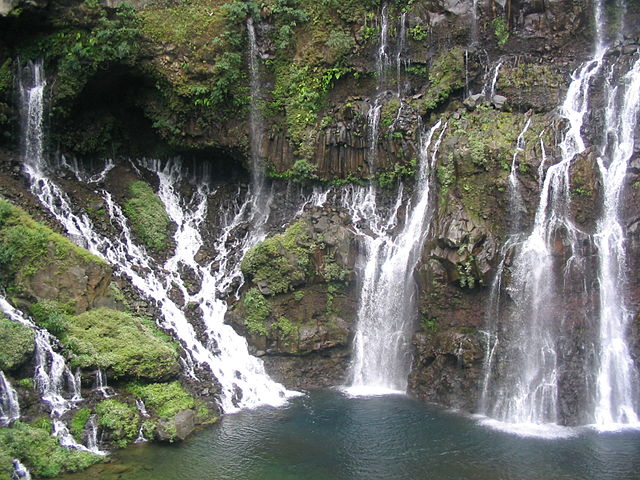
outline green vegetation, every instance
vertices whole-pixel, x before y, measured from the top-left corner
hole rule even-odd
[[[108,399],[99,403],[96,407],[96,412],[99,417],[99,425],[109,430],[111,437],[111,441],[116,445],[121,448],[132,442],[137,436],[139,428],[139,423],[140,419],[136,407],[127,404],[114,399]]]
[[[41,429],[35,421],[33,425],[20,422],[16,422],[12,428],[0,429],[0,478],[12,478],[1,476],[12,471],[11,460],[16,457],[28,467],[32,475],[39,477],[54,477],[65,471],[76,471],[84,469],[95,463],[101,461],[102,457],[77,450],[62,447],[56,438],[51,436],[50,423],[44,423]]]
[[[449,97],[451,93],[463,87],[464,85],[464,51],[457,47],[443,52],[434,60],[429,69],[429,79],[430,85],[421,102],[422,109],[427,111],[432,110]]]
[[[244,22],[248,15],[256,12],[257,8],[254,2],[191,0],[169,6],[162,4],[151,5],[140,12],[142,21],[141,28],[145,35],[157,42],[170,46],[176,57],[181,57],[182,61],[176,64],[156,64],[168,86],[162,93],[168,105],[178,107],[178,112],[202,114],[202,124],[215,119],[214,114],[223,116],[236,115],[248,102],[244,54],[246,50],[245,41]],[[175,120],[163,112],[154,112],[157,127],[170,129]]]
[[[12,127],[11,110],[9,106],[11,100],[11,96],[13,92],[13,62],[11,58],[7,58],[0,66],[0,143],[10,140],[12,133]]]
[[[245,313],[244,320],[245,325],[249,333],[253,335],[268,335],[267,322],[271,314],[271,310],[268,302],[262,294],[257,288],[252,288],[246,292],[243,298],[243,304]]]
[[[293,164],[291,168],[283,172],[278,172],[272,168],[268,169],[267,174],[271,178],[275,178],[287,180],[291,180],[297,183],[303,183],[319,179],[315,173],[317,167],[305,159],[298,159]]]
[[[350,72],[349,68],[338,67],[326,68],[318,66],[304,65],[288,61],[276,64],[275,71],[276,79],[273,94],[274,100],[270,106],[271,115],[284,114],[288,133],[299,155],[308,159],[313,155],[313,139],[315,135],[320,111],[324,106],[327,94],[334,82]]]
[[[497,17],[492,20],[492,24],[494,28],[494,33],[496,37],[498,45],[502,46],[506,44],[509,38],[510,34],[508,26],[506,20],[502,17]]]
[[[461,288],[473,289],[478,284],[482,284],[482,282],[476,278],[475,270],[475,263],[476,265],[475,257],[467,252],[462,246],[458,252],[461,255],[466,255],[463,261],[456,263],[457,272],[459,276],[458,281]]]
[[[0,339],[2,339],[2,348],[0,351],[0,370],[6,371],[10,371],[24,363],[34,351],[34,334],[31,329],[16,322],[10,320],[0,313]]]
[[[38,272],[56,263],[62,275],[69,269],[77,265],[95,264],[102,268],[107,269],[107,263],[83,249],[74,245],[71,241],[32,219],[25,211],[0,198],[0,282],[6,286],[9,294],[23,294],[29,291],[29,280]]]
[[[62,337],[65,333],[67,329],[69,316],[73,314],[75,309],[72,303],[64,303],[53,300],[43,300],[38,302],[31,304],[29,308],[33,319],[36,324],[46,329],[52,334],[57,337]]]
[[[213,419],[212,415],[203,403],[195,399],[183,389],[179,382],[175,381],[168,383],[155,383],[143,385],[135,383],[128,386],[127,390],[144,401],[146,407],[152,411],[161,419],[172,419],[176,414],[182,410],[191,409],[196,411],[198,421],[203,422]]]
[[[377,173],[376,177],[376,181],[378,185],[384,188],[389,188],[393,186],[398,179],[405,177],[415,177],[416,171],[417,159],[413,158],[408,164],[395,163],[391,169]]]
[[[413,27],[409,28],[408,32],[410,37],[416,42],[420,42],[424,41],[428,37],[428,33],[427,29],[420,24],[418,24]]]
[[[75,412],[71,421],[70,426],[70,433],[77,439],[81,439],[84,428],[91,415],[91,410],[87,408],[81,408]]]
[[[324,259],[325,263],[323,267],[323,275],[325,282],[329,283],[332,282],[339,282],[348,283],[352,272],[348,269],[344,269],[339,265],[336,262],[333,254],[326,254]]]
[[[168,241],[167,229],[169,224],[169,219],[167,214],[161,201],[148,184],[142,181],[134,181],[129,184],[129,193],[130,197],[124,206],[124,212],[130,221],[132,230],[138,239],[146,246],[152,250],[156,251],[160,251],[167,247]]]
[[[497,83],[497,89],[512,88],[521,91],[527,91],[534,87],[542,86],[548,88],[558,88],[564,84],[564,80],[562,76],[549,65],[529,63],[519,63],[514,66],[505,65],[501,68]]]
[[[422,321],[421,326],[423,330],[424,331],[428,333],[437,333],[439,329],[438,319],[434,318],[424,318]]]
[[[257,244],[248,251],[241,263],[241,271],[256,284],[264,285],[270,295],[291,291],[293,287],[303,282],[312,275],[310,255],[316,246],[307,231],[307,225],[303,222],[296,222],[288,227],[284,233],[276,235]]]
[[[571,188],[570,195],[572,198],[581,197],[589,197],[593,195],[593,191],[587,188],[581,187],[577,187],[572,189]]]
[[[80,7],[75,20],[79,22],[89,20],[94,26],[88,31],[73,25],[71,21],[65,25],[59,23],[57,27],[63,27],[59,31],[43,40],[41,48],[49,60],[57,56],[58,80],[56,91],[56,99],[58,103],[63,99],[74,97],[84,86],[89,78],[110,63],[122,62],[132,66],[137,59],[140,49],[141,37],[138,18],[130,5],[124,3],[117,7],[111,15],[96,2],[86,2]]]
[[[135,317],[130,314],[104,308],[100,308],[69,318],[66,323],[66,330],[60,341],[70,350],[72,365],[83,368],[96,367],[112,372],[114,378],[125,377],[142,378],[152,380],[161,380],[172,376],[176,373],[178,356],[175,344],[169,341],[166,335],[155,327],[149,320]]]
[[[277,321],[273,323],[272,328],[277,334],[278,338],[285,340],[286,339],[293,334],[297,332],[297,326],[285,317],[284,316],[280,316]]]

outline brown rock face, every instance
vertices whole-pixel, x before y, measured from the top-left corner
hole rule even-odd
[[[52,256],[52,261],[42,267],[33,275],[24,279],[23,283],[27,286],[27,294],[37,300],[54,299],[61,301],[73,301],[76,306],[76,313],[81,313],[95,306],[97,301],[106,296],[108,287],[111,280],[111,268],[106,264],[88,260],[73,255],[63,260],[59,260]]]

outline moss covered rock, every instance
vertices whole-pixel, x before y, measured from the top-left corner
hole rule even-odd
[[[34,300],[52,299],[64,302],[73,302],[77,312],[82,312],[91,307],[95,301],[105,295],[111,278],[111,269],[106,262],[74,244],[66,238],[34,220],[23,210],[0,198],[0,281],[7,289],[8,294],[20,302],[29,302]]]
[[[148,184],[142,181],[132,181],[129,185],[129,198],[124,207],[124,212],[130,221],[133,232],[142,243],[150,249],[154,251],[160,251],[167,247],[168,241],[167,229],[169,224],[169,218],[161,201]]]
[[[287,228],[284,233],[273,236],[259,243],[249,250],[243,259],[241,265],[242,272],[250,278],[259,288],[263,294],[272,295],[287,292],[307,281],[313,274],[311,262],[311,255],[316,246],[312,238],[307,225],[303,222],[296,222]]]
[[[148,433],[155,435],[159,440],[166,441],[182,440],[190,434],[197,424],[208,423],[217,419],[207,408],[203,402],[197,400],[182,387],[178,381],[168,383],[136,384],[130,384],[126,390],[143,400],[148,410],[156,419],[154,431]]]
[[[22,365],[30,356],[34,350],[34,334],[32,330],[16,322],[7,319],[4,315],[0,314],[0,339],[2,339],[2,348],[0,351],[0,370],[6,371],[10,371]]]
[[[63,343],[71,352],[71,360],[73,365],[83,368],[99,368],[109,371],[114,378],[126,377],[153,380],[163,380],[177,374],[179,366],[177,348],[151,321],[123,312],[100,308],[67,319],[64,333],[61,337]]]

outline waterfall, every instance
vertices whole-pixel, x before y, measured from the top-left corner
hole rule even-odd
[[[13,388],[2,370],[0,370],[0,426],[4,428],[20,418],[20,409],[17,392]]]
[[[633,424],[640,427],[638,395],[640,391],[638,374],[625,339],[627,329],[634,314],[628,309],[625,294],[627,267],[626,269],[625,233],[619,218],[620,199],[629,162],[634,150],[634,137],[640,100],[640,58],[623,78],[624,92],[619,96],[618,87],[610,88],[606,115],[608,133],[598,163],[603,182],[604,200],[604,209],[597,226],[595,241],[598,249],[600,313],[599,324],[599,365],[597,377],[597,391],[594,418],[596,425],[602,428],[610,428],[620,424]]]
[[[607,48],[605,44],[602,5],[596,1],[594,12],[596,31],[594,55],[574,72],[560,113],[568,125],[559,146],[561,157],[559,162],[548,167],[543,179],[547,159],[541,132],[539,139],[543,157],[540,165],[541,192],[532,232],[517,249],[512,267],[512,283],[507,289],[514,304],[513,312],[505,323],[496,317],[489,329],[495,337],[494,343],[488,342],[485,363],[485,378],[480,405],[480,412],[529,432],[541,424],[553,424],[562,421],[559,412],[559,329],[570,309],[569,304],[563,304],[563,286],[556,278],[558,265],[564,277],[564,283],[570,283],[572,272],[586,280],[584,249],[595,242],[598,254],[599,314],[599,346],[593,420],[599,428],[615,428],[623,424],[638,425],[638,376],[625,341],[625,333],[632,316],[626,305],[624,294],[626,266],[624,232],[619,219],[620,199],[628,162],[633,153],[636,119],[640,101],[640,59],[621,80],[626,87],[622,93],[610,86],[607,91],[606,132],[598,163],[603,182],[604,208],[594,236],[584,233],[570,218],[570,170],[573,160],[588,147],[581,133],[589,110],[590,87],[594,78],[602,69]],[[559,265],[558,244],[564,243],[564,265]],[[512,174],[515,167],[517,148],[512,165]],[[510,175],[510,185],[516,177]]]
[[[514,312],[500,328],[503,339],[498,353],[509,362],[495,361],[485,367],[493,370],[487,387],[492,389],[491,394],[483,393],[483,397],[489,398],[484,413],[503,422],[528,425],[558,422],[558,354],[556,346],[557,330],[562,314],[553,305],[561,295],[560,285],[555,282],[553,244],[559,231],[564,233],[570,256],[567,266],[577,262],[581,254],[582,241],[587,236],[570,221],[570,193],[569,172],[572,159],[585,148],[581,135],[583,120],[588,108],[588,91],[591,79],[599,69],[604,52],[597,50],[595,58],[589,61],[574,73],[561,113],[568,122],[568,127],[560,146],[562,156],[560,162],[549,167],[546,172],[531,234],[524,240],[515,256],[510,294],[514,302]]]
[[[376,57],[376,93],[372,103],[367,114],[367,138],[369,150],[366,160],[371,174],[375,173],[377,166],[377,154],[379,134],[379,124],[383,103],[383,99],[386,93],[383,89],[386,82],[386,72],[389,66],[388,39],[389,20],[387,10],[387,5],[384,4],[381,11],[380,20],[380,33],[379,44]]]
[[[400,19],[400,27],[397,41],[396,62],[396,72],[397,94],[398,98],[402,98],[404,89],[403,87],[401,70],[402,66],[403,56],[406,40],[406,12],[402,12]]]
[[[293,218],[299,217],[305,212],[306,207],[310,205],[314,207],[322,207],[327,202],[329,194],[331,193],[332,188],[325,188],[318,186],[313,186],[311,194],[307,197],[303,196],[301,205],[295,214]]]
[[[45,162],[43,155],[42,114],[43,101],[44,77],[41,64],[29,64],[33,81],[27,85],[20,84],[24,110],[35,121],[26,122],[25,168],[33,193],[63,226],[75,241],[110,263],[116,271],[129,277],[133,285],[155,302],[162,314],[158,321],[161,327],[173,331],[181,341],[187,353],[186,364],[194,377],[193,363],[208,367],[221,386],[220,404],[223,411],[230,412],[263,404],[281,405],[289,392],[268,378],[260,360],[249,355],[246,341],[223,323],[226,304],[219,298],[236,278],[240,278],[239,257],[264,236],[261,232],[268,215],[269,199],[258,200],[256,195],[248,194],[246,202],[227,212],[223,232],[216,244],[219,269],[214,275],[210,271],[213,262],[205,267],[199,266],[194,257],[202,244],[202,238],[198,229],[204,219],[208,189],[203,180],[197,187],[195,197],[189,202],[185,202],[178,196],[176,183],[181,181],[179,162],[168,163],[165,170],[160,170],[158,164],[152,162],[161,184],[159,193],[170,217],[178,226],[174,239],[176,243],[175,253],[162,268],[141,248],[134,243],[126,217],[105,190],[102,195],[113,225],[120,229],[122,235],[112,240],[97,233],[86,214],[75,214],[65,193],[46,175]],[[198,302],[207,328],[207,343],[202,343],[180,307],[169,298],[169,292],[176,284],[189,300]],[[190,266],[202,279],[202,290],[194,295],[188,295],[186,286],[175,270],[179,264]],[[231,235],[241,225],[251,225],[235,247],[238,258],[231,260],[231,252],[227,245]],[[60,436],[65,435],[60,424]]]
[[[110,398],[116,394],[108,387],[106,374],[100,369],[97,369],[95,373],[95,379],[94,390],[102,394],[103,398]]]
[[[380,37],[376,60],[376,69],[378,89],[385,84],[386,70],[389,65],[388,44],[388,37],[389,21],[386,2],[382,7],[380,21]]]
[[[478,0],[473,0],[472,11],[472,15],[471,38],[471,42],[470,46],[473,47],[478,44]]]
[[[34,384],[41,397],[42,401],[49,407],[53,426],[53,435],[58,438],[62,446],[88,451],[86,447],[76,442],[61,419],[65,413],[74,408],[77,402],[81,401],[80,386],[78,379],[67,366],[63,357],[54,349],[55,339],[45,330],[38,327],[28,318],[10,304],[4,297],[0,295],[0,310],[11,320],[19,323],[32,329],[35,334],[35,357]]]
[[[514,226],[513,230],[519,231],[521,217],[524,207],[522,197],[518,187],[517,170],[518,166],[517,159],[520,154],[524,151],[526,144],[525,139],[525,135],[529,128],[531,123],[531,117],[529,116],[526,121],[524,126],[517,138],[508,179],[509,182],[508,187],[509,198],[511,207],[514,212]]]
[[[433,210],[433,185],[435,165],[438,149],[446,128],[438,121],[425,136],[420,147],[420,168],[418,174],[415,199],[407,206],[404,227],[396,234],[397,215],[403,199],[403,190],[400,186],[394,207],[386,219],[379,215],[374,187],[362,188],[354,191],[352,196],[345,199],[345,207],[350,210],[354,225],[366,222],[366,230],[373,232],[373,236],[358,228],[365,250],[362,272],[362,281],[354,346],[354,359],[351,366],[351,385],[347,390],[352,394],[375,394],[406,391],[410,362],[409,344],[415,315],[415,301],[416,287],[413,280],[413,272],[419,260]],[[440,130],[435,142],[434,135]]]
[[[500,58],[487,72],[484,83],[482,94],[487,102],[492,102],[496,94],[496,87],[500,69],[504,63],[504,59]]]
[[[29,470],[17,459],[12,460],[13,472],[12,479],[19,480],[31,480],[31,476]]]
[[[246,23],[249,47],[250,104],[249,133],[250,153],[252,162],[251,175],[251,191],[248,196],[252,199],[250,212],[251,216],[250,222],[253,228],[254,242],[258,242],[264,238],[263,228],[268,219],[273,198],[272,191],[268,187],[266,180],[263,149],[264,125],[261,109],[263,96],[260,69],[259,53],[253,19],[249,16]]]
[[[141,416],[145,418],[149,418],[150,416],[142,399],[136,399],[136,406]]]
[[[99,446],[98,435],[98,427],[97,420],[98,416],[96,414],[92,414],[89,418],[85,427],[86,435],[85,434],[86,439],[85,443],[88,450],[92,453],[103,456],[107,454],[107,452],[100,450]]]

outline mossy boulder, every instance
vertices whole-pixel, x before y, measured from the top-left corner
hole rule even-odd
[[[23,210],[0,198],[0,281],[6,288],[9,295],[19,304],[29,303],[34,300],[52,299],[63,302],[73,302],[77,313],[85,311],[106,294],[111,277],[111,269],[106,262],[87,251],[75,245],[71,241],[34,220]]]
[[[155,428],[147,434],[155,435],[158,440],[167,441],[184,440],[198,424],[214,422],[216,418],[201,401],[197,400],[182,387],[178,381],[167,383],[137,384],[130,384],[126,389],[131,393],[143,401],[153,419],[148,422],[154,422]],[[147,425],[147,430],[151,430],[150,425]]]
[[[281,234],[275,235],[259,243],[247,252],[241,263],[241,267],[243,274],[256,284],[262,293],[268,295],[273,295],[287,292],[309,280],[313,273],[311,261],[311,255],[317,247],[312,238],[312,233],[305,222],[300,221],[291,225]]]
[[[34,350],[34,334],[32,330],[25,326],[8,319],[0,313],[0,339],[2,339],[2,348],[0,351],[0,370],[7,371],[11,371],[22,365],[32,354]]]
[[[19,459],[30,471],[33,476],[47,478],[54,477],[65,471],[75,471],[82,470],[93,464],[101,461],[102,457],[86,452],[60,446],[58,439],[51,435],[50,422],[41,422],[43,425],[36,426],[20,422],[16,422],[12,428],[0,429],[0,479],[13,478],[6,472],[12,472],[11,459]]]
[[[67,318],[61,340],[64,346],[70,350],[72,365],[83,368],[100,368],[107,371],[115,378],[136,378],[154,381],[167,379],[177,374],[179,369],[177,346],[149,320],[131,315],[127,313],[103,308]]]

